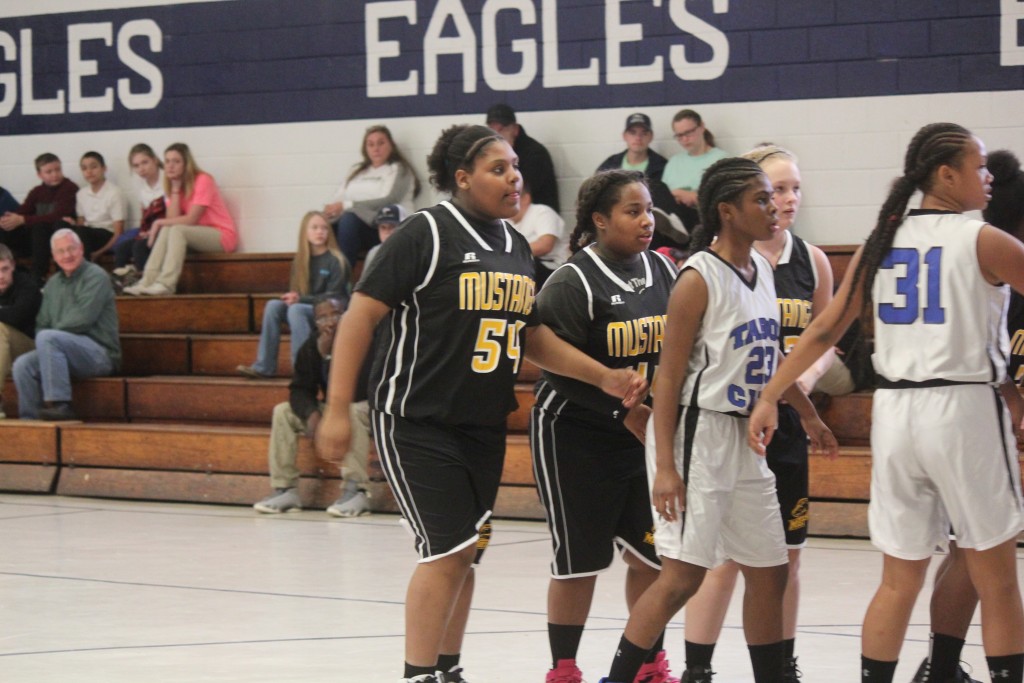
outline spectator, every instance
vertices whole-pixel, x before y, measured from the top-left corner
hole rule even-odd
[[[314,326],[314,303],[319,294],[348,299],[348,283],[351,277],[349,266],[339,250],[328,222],[321,212],[311,211],[306,213],[300,224],[297,252],[291,266],[290,290],[278,299],[268,301],[264,309],[257,359],[253,365],[240,365],[235,370],[248,377],[258,379],[274,375],[276,371],[282,324],[288,322],[291,338],[291,360],[294,368],[299,351],[309,337]]]
[[[531,189],[525,183],[520,196],[520,211],[510,221],[519,233],[524,235],[529,243],[534,260],[536,288],[540,288],[555,269],[564,263],[568,256],[568,237],[564,228],[565,223],[561,216],[548,206],[533,202]]]
[[[119,367],[121,354],[115,296],[106,272],[99,266],[85,261],[84,247],[81,238],[71,229],[63,228],[56,231],[51,238],[51,248],[59,269],[58,273],[47,282],[42,294],[42,304],[36,320],[36,349],[18,357],[13,366],[13,374],[19,397],[19,411],[21,419],[65,420],[76,419],[70,404],[72,395],[71,380],[109,375]]]
[[[486,125],[502,136],[512,147],[519,159],[519,167],[524,183],[532,188],[533,196],[535,202],[552,208],[556,213],[560,211],[557,181],[550,153],[544,145],[527,135],[526,131],[517,121],[515,111],[509,105],[501,103],[493,105],[487,112]]]
[[[15,359],[35,348],[33,341],[36,317],[40,307],[41,295],[38,287],[27,273],[16,270],[13,254],[6,245],[0,244],[0,388],[2,388]],[[0,418],[6,417],[0,407]]]
[[[692,109],[681,109],[673,118],[672,127],[675,139],[684,150],[670,158],[662,175],[662,180],[671,192],[677,202],[678,214],[687,228],[692,230],[698,222],[696,209],[697,203],[697,190],[704,170],[716,161],[729,156],[726,152],[716,147],[714,135],[705,127],[699,114]]]
[[[364,260],[363,273],[367,272],[371,263],[376,256],[382,244],[389,238],[405,219],[408,214],[404,207],[400,203],[383,206],[378,212],[374,220],[374,224],[377,229],[380,243],[369,251]]]
[[[16,212],[20,205],[10,192],[4,188],[0,186],[0,216],[9,212]]]
[[[643,172],[649,180],[661,180],[663,172],[668,161],[665,157],[650,149],[650,145],[653,139],[653,131],[650,118],[645,114],[638,112],[628,116],[622,137],[627,146],[626,150],[608,157],[598,168],[597,172],[613,169],[635,170]]]
[[[353,268],[361,254],[379,243],[377,232],[370,226],[378,210],[385,205],[396,203],[409,205],[420,192],[420,182],[415,171],[399,150],[387,126],[373,125],[365,131],[361,151],[363,160],[354,167],[332,201],[324,207],[324,213],[330,221],[336,223],[336,236],[340,249]]]
[[[132,146],[129,155],[129,162],[135,175],[136,194],[141,211],[140,227],[125,232],[114,245],[115,257],[115,266],[112,272],[117,278],[123,278],[143,270],[151,250],[147,238],[153,222],[166,216],[166,205],[164,195],[163,165],[151,147],[143,142]]]
[[[38,176],[42,182],[32,190],[18,209],[4,213],[0,218],[0,243],[6,244],[17,256],[28,256],[32,254],[32,229],[38,227],[48,229],[66,217],[75,215],[77,185],[63,175],[60,159],[55,154],[45,153],[35,158],[35,165]],[[34,266],[32,274],[40,285],[49,267],[48,258],[41,273]]]
[[[274,407],[268,459],[274,493],[254,505],[254,509],[263,513],[279,513],[301,509],[301,499],[298,492],[299,473],[296,464],[299,435],[313,436],[322,416],[331,351],[337,326],[345,307],[343,299],[329,296],[317,302],[315,309],[318,337],[308,339],[300,350],[290,388],[289,400]],[[369,512],[368,497],[364,487],[367,477],[367,463],[369,444],[369,413],[365,394],[367,381],[361,381],[362,396],[350,405],[350,418],[357,427],[353,432],[352,442],[344,460],[344,481],[341,497],[326,510],[329,514],[339,517],[353,517]]]
[[[183,268],[186,253],[189,248],[202,252],[223,253],[234,251],[237,245],[237,230],[212,176],[199,169],[186,143],[174,143],[165,150],[164,189],[167,200],[167,216],[153,221],[147,242],[152,248],[142,279],[138,284],[124,289],[125,294],[168,295],[174,293]]]

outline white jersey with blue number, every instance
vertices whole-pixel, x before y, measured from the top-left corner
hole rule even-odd
[[[911,212],[896,233],[892,249],[879,267],[872,288],[875,331],[874,368],[887,380],[919,382],[938,379],[962,382],[1001,383],[1005,378],[1009,344],[1004,320],[1009,290],[1004,286],[993,286],[986,281],[978,264],[977,245],[979,233],[985,223],[956,213],[917,210]]]
[[[684,265],[684,270],[691,269],[699,273],[707,285],[708,295],[707,307],[689,359],[686,377],[680,399],[680,404],[725,413],[748,415],[763,388],[775,371],[779,355],[779,332],[778,309],[772,269],[768,261],[754,250],[751,254],[754,270],[752,281],[746,281],[736,268],[708,249],[691,256]]]

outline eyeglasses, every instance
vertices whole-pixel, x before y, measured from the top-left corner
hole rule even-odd
[[[674,133],[674,138],[678,140],[689,137],[695,134],[701,127],[701,124],[689,129],[689,130],[679,133]]]

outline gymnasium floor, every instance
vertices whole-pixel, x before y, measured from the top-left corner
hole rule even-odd
[[[241,507],[144,503],[44,496],[0,495],[0,680],[5,683],[227,681],[394,683],[401,673],[404,587],[414,564],[410,538],[393,515],[376,515],[353,520],[334,520],[320,510],[266,517]],[[544,524],[499,521],[479,576],[462,662],[473,683],[541,683],[548,665],[544,612],[549,544]],[[881,556],[864,541],[814,539],[804,555],[802,623],[797,640],[804,683],[858,681],[859,624],[878,577]],[[624,624],[621,562],[601,580],[579,657],[587,681],[595,683],[605,672]],[[751,681],[736,599],[715,657],[716,683]],[[896,680],[908,682],[927,648],[927,601],[917,605]],[[677,670],[682,666],[682,615],[671,624],[666,646]],[[970,632],[964,658],[978,672],[985,672],[977,622]]]

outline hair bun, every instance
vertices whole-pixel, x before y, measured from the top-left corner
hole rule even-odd
[[[996,185],[1009,182],[1017,177],[1021,174],[1021,165],[1020,161],[1014,153],[1008,150],[999,150],[992,152],[988,157],[987,164],[989,172],[994,176],[993,184]]]

